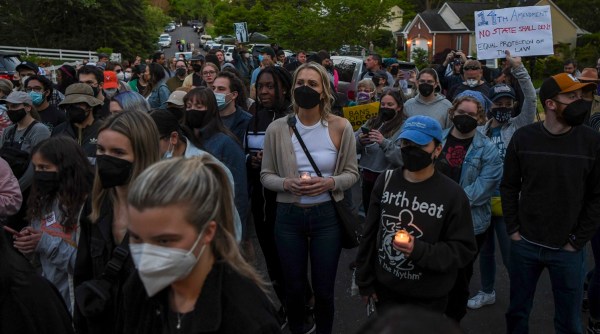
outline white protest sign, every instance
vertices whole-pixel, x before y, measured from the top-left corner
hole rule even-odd
[[[477,54],[478,59],[492,59],[505,57],[505,50],[509,50],[512,56],[550,55],[554,53],[553,46],[552,26],[550,6],[530,6],[526,7],[517,7],[501,9],[479,11],[475,12],[475,30]]]
[[[237,23],[234,23],[234,27],[235,31],[236,39],[239,43],[246,43],[250,40],[248,40],[248,36],[247,23],[245,22],[241,22]]]

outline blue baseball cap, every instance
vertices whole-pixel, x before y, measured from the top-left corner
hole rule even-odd
[[[411,141],[418,145],[427,145],[434,139],[442,143],[442,129],[440,123],[436,120],[428,116],[416,115],[418,116],[413,116],[407,119],[404,124],[398,139],[403,139]]]

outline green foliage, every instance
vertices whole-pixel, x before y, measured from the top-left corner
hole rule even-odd
[[[96,50],[97,53],[104,53],[109,55],[110,56],[113,52],[113,48],[107,47],[101,47]]]
[[[415,64],[415,65],[419,70],[425,68],[429,67],[429,60],[428,56],[427,51],[421,48],[413,48],[412,53],[412,59]]]
[[[198,19],[205,23],[214,20],[214,14],[218,12],[217,8],[223,2],[219,0],[170,0],[170,6],[169,15],[177,18],[185,24],[187,20]]]
[[[40,0],[0,0],[0,11],[11,15],[3,15],[3,20],[0,24],[0,44],[58,49],[91,50],[106,46],[113,48],[114,52],[122,53],[123,59],[133,58],[136,54],[145,55],[153,51],[158,31],[163,28],[166,21],[166,16],[149,5],[147,0],[129,0],[125,1],[115,0],[43,0],[43,12],[40,12]],[[150,20],[146,15],[151,15]]]

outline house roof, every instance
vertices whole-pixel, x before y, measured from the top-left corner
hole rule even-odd
[[[419,14],[424,22],[428,26],[431,31],[447,31],[452,30],[440,14],[433,10],[428,10]]]
[[[495,3],[471,2],[445,2],[467,27],[471,31],[475,31],[474,22],[474,12],[476,11],[487,10],[492,9],[497,7]]]

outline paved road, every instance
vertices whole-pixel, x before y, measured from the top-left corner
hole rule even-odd
[[[199,36],[195,33],[191,27],[187,26],[183,26],[181,27],[177,27],[175,31],[169,33],[172,39],[172,48],[165,48],[163,51],[168,59],[169,58],[174,56],[176,51],[178,52],[176,44],[176,40],[186,39],[186,41],[194,44],[197,49],[199,46]]]

